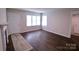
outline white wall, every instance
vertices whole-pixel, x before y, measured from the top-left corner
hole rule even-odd
[[[5,36],[2,36],[2,34],[1,30],[3,25],[7,24],[6,15],[6,8],[0,8],[0,50],[3,51],[1,50],[6,50],[6,41],[3,37]]]
[[[4,50],[3,49],[2,40],[1,29],[0,30],[0,51]]]
[[[41,27],[40,26],[36,26],[28,27],[26,25],[26,15],[41,15],[38,13],[27,11],[18,10],[12,9],[7,9],[7,13],[8,21],[8,30],[9,34],[15,33],[19,33],[31,31],[40,29]]]
[[[47,26],[43,27],[43,30],[45,30],[49,32],[57,34],[70,38],[71,34],[71,9],[59,9],[61,10],[57,9],[59,10],[56,9],[56,11],[53,11],[45,13],[43,14],[47,14]]]
[[[6,9],[4,8],[0,8],[0,24],[6,24],[7,23],[6,18]]]
[[[74,16],[72,16],[72,24],[71,33],[73,36],[74,32]]]

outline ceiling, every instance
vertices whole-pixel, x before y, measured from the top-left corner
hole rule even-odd
[[[28,11],[31,11],[39,13],[43,13],[51,11],[59,10],[63,8],[14,8],[16,9]]]
[[[14,8],[16,9],[28,11],[31,11],[39,13],[45,13],[46,12],[59,10],[64,9],[71,9],[73,11],[79,11],[79,8]]]

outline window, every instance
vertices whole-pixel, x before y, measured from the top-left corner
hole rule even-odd
[[[27,15],[27,22],[26,20],[27,26],[31,26],[31,16],[29,15]]]
[[[47,26],[47,16],[42,16],[42,26]]]
[[[32,24],[33,26],[37,25],[36,20],[37,22],[36,16],[32,16]]]
[[[40,16],[36,16],[28,15],[26,17],[27,22],[26,20],[26,25],[29,26],[35,26],[40,25]]]
[[[37,25],[40,25],[40,16],[37,16],[37,23],[36,21]]]

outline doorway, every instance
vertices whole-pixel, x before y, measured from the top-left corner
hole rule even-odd
[[[72,29],[71,32],[72,30],[71,34],[74,35],[79,36],[79,14],[73,14],[72,17]]]

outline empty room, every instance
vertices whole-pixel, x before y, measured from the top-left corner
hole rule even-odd
[[[3,51],[78,51],[79,49],[79,9],[77,8],[0,8],[0,50]]]

